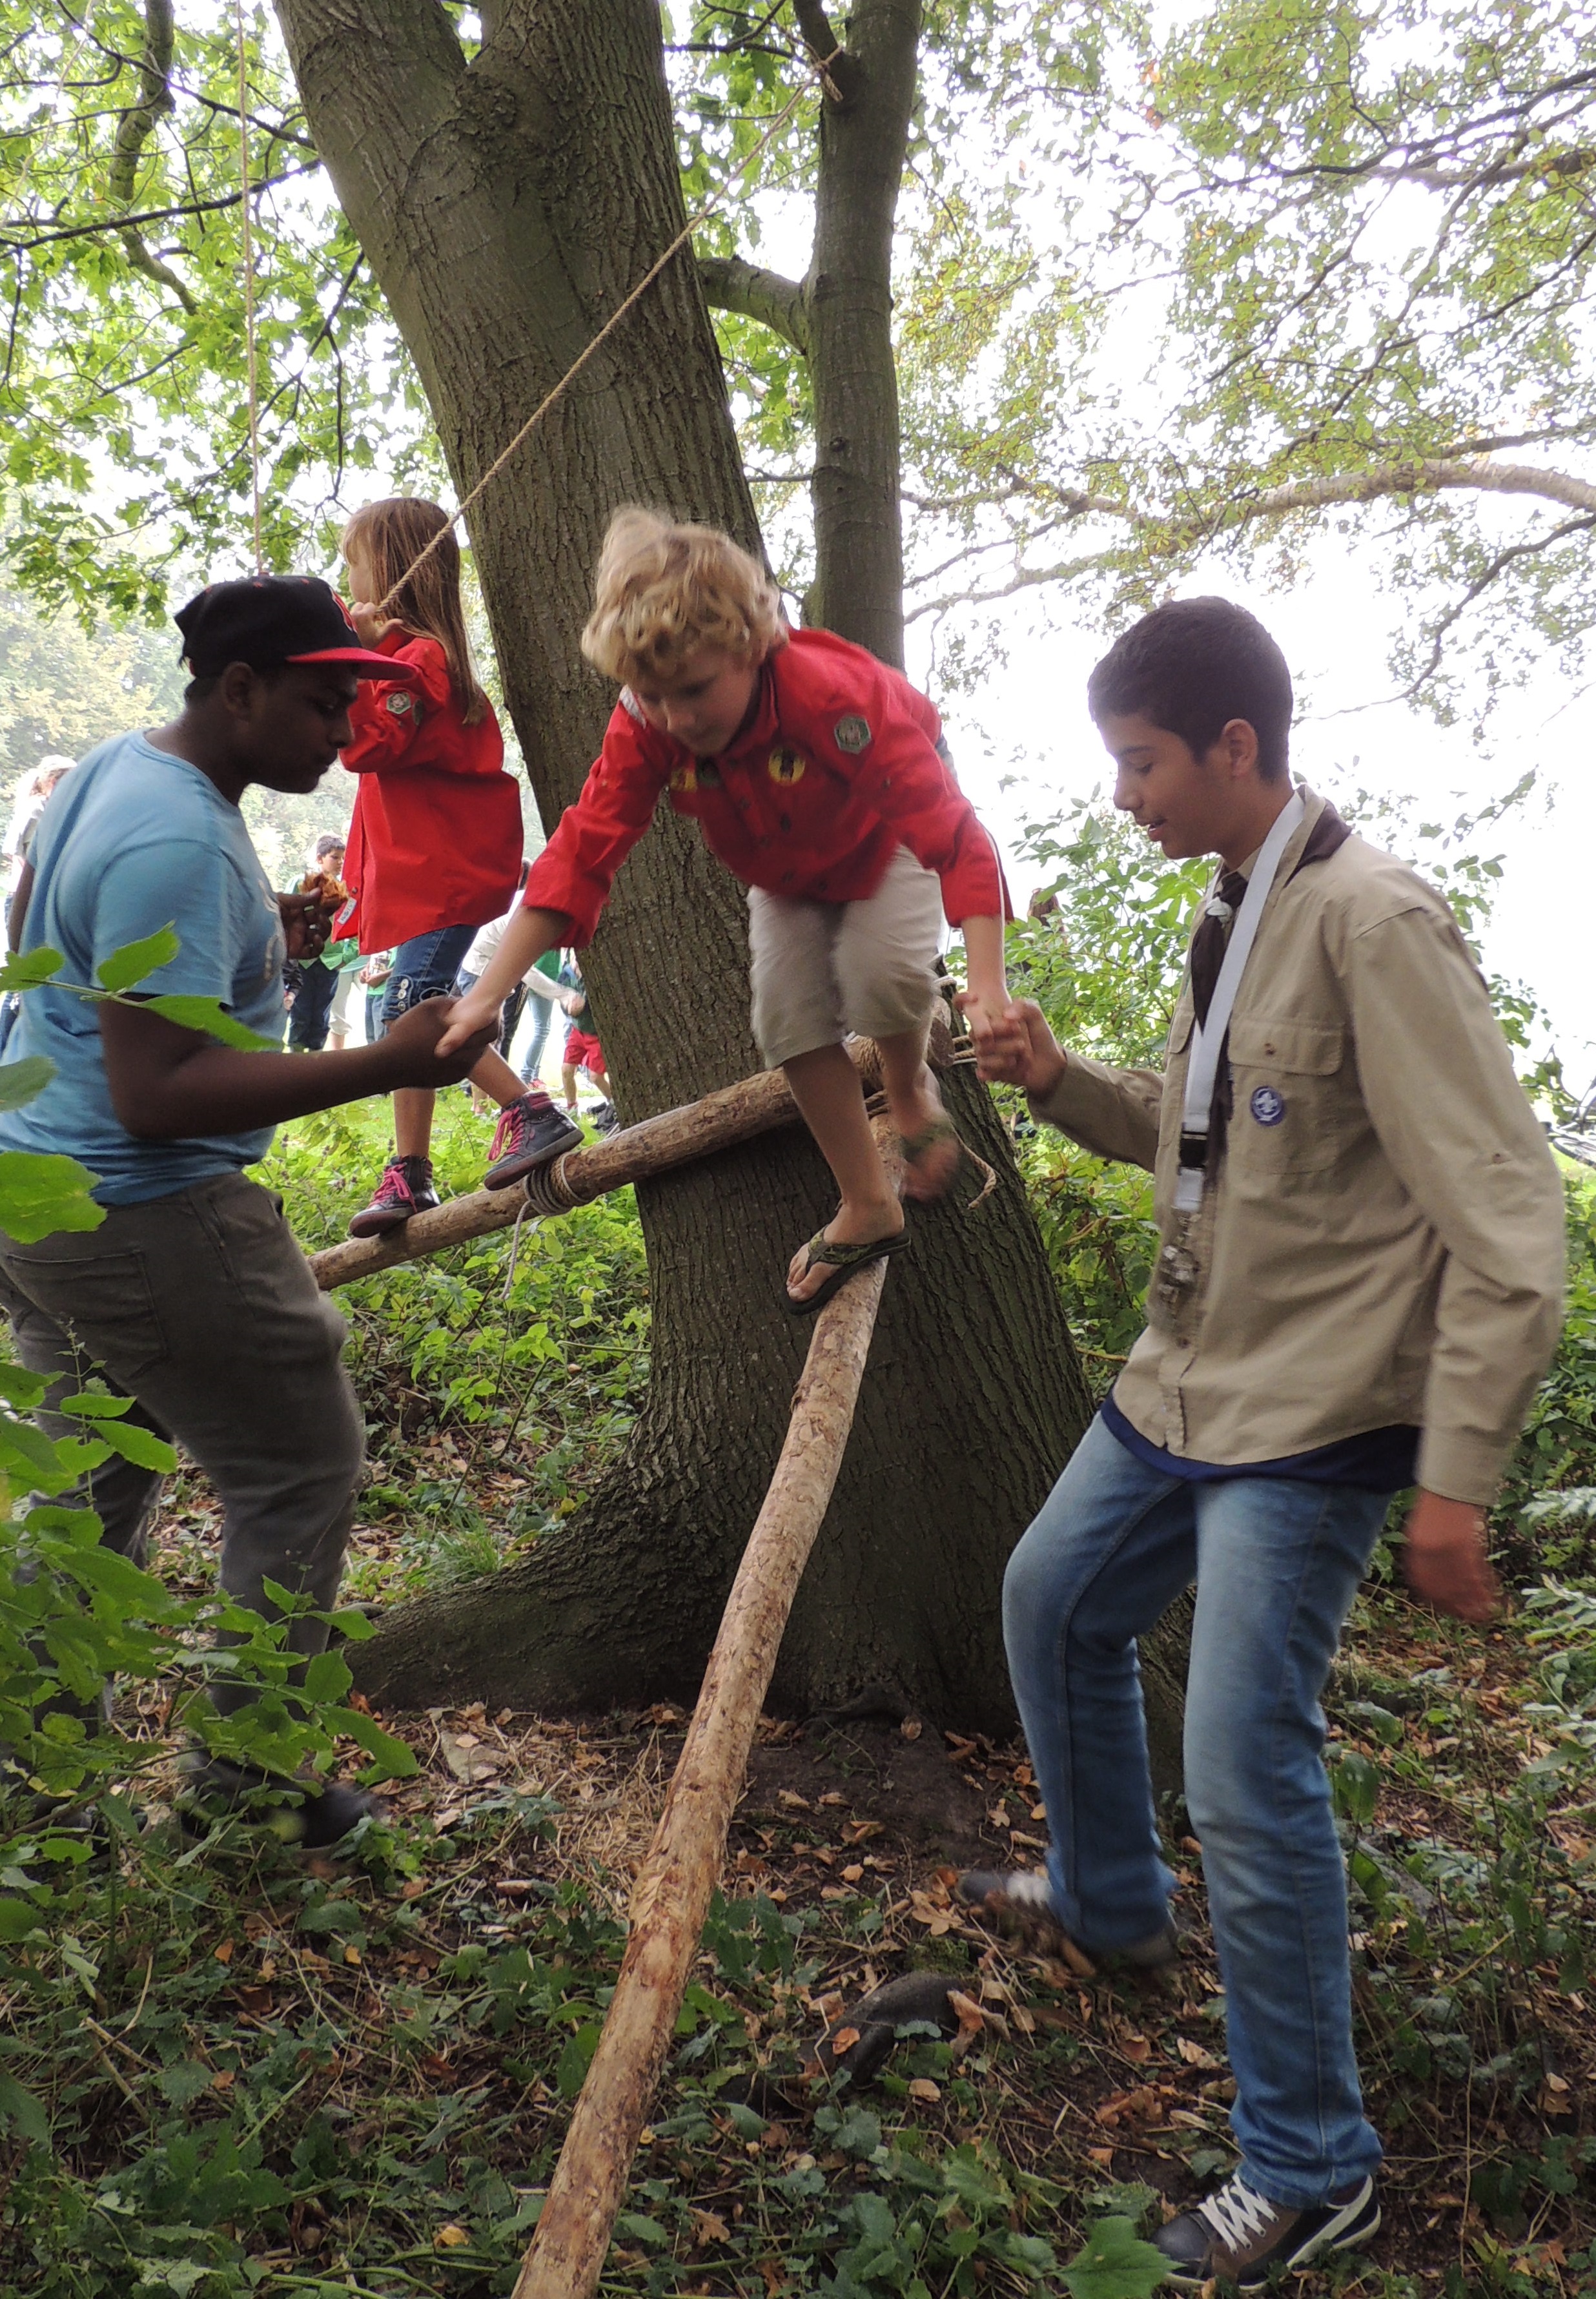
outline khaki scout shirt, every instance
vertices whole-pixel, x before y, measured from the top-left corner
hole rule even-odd
[[[1558,1167],[1515,1075],[1482,979],[1447,905],[1405,865],[1355,836],[1291,875],[1325,802],[1304,790],[1307,816],[1287,844],[1233,1009],[1228,1036],[1232,1112],[1196,1215],[1180,1216],[1172,1207],[1193,1008],[1188,977],[1171,1024],[1164,1072],[1121,1070],[1071,1052],[1058,1088],[1031,1107],[1091,1151],[1154,1170],[1161,1254],[1148,1293],[1148,1321],[1114,1387],[1117,1406],[1142,1435],[1171,1454],[1230,1466],[1279,1458],[1388,1425],[1419,1424],[1418,1482],[1429,1491],[1488,1505],[1559,1331],[1564,1252],[1564,1203]]]

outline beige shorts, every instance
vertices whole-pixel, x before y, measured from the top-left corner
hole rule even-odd
[[[765,1062],[772,1067],[818,1048],[838,1043],[850,1032],[877,1039],[924,1026],[937,995],[935,965],[942,944],[943,916],[940,880],[900,846],[876,892],[865,900],[838,903],[784,898],[758,888],[749,888],[752,1027]]]

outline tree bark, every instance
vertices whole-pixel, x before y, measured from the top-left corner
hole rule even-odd
[[[816,449],[812,488],[817,573],[806,615],[901,669],[904,660],[900,426],[892,326],[893,235],[915,87],[922,12],[920,0],[857,0],[848,20],[846,54],[835,62],[821,112],[815,243],[806,295]],[[823,59],[837,43],[822,10],[806,0],[798,13],[812,53]]]
[[[418,364],[456,487],[469,489],[681,226],[684,218],[653,0],[504,1],[469,63],[438,0],[277,0],[307,114],[343,207]],[[414,1705],[470,1696],[527,1706],[591,1707],[696,1693],[715,1621],[778,1452],[807,1329],[786,1312],[782,1275],[792,1249],[834,1209],[831,1178],[805,1135],[792,1128],[640,1186],[655,1323],[651,1389],[624,1459],[585,1505],[525,1564],[393,1614],[356,1659],[367,1691]],[[996,1192],[967,1219],[951,1204],[917,1219],[914,1252],[894,1271],[851,1447],[777,1664],[775,1698],[800,1710],[838,1706],[864,1691],[948,1721],[1002,1728],[1012,1719],[997,1616],[1003,1562],[1081,1432],[1090,1402],[1003,1129],[965,1067],[949,1079],[948,1104],[971,1145],[999,1172]],[[758,541],[695,262],[685,248],[488,492],[472,518],[472,540],[509,706],[544,821],[575,797],[613,699],[577,650],[599,542],[616,504],[641,500]],[[665,811],[621,876],[586,965],[605,1018],[616,1100],[628,1124],[732,1083],[759,1067],[746,1025],[746,909],[741,891],[677,818]]]

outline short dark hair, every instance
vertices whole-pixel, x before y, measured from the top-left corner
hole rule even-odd
[[[1166,602],[1124,633],[1090,674],[1087,685],[1088,708],[1098,723],[1106,716],[1140,715],[1184,741],[1195,757],[1202,758],[1233,718],[1252,724],[1258,739],[1260,776],[1272,782],[1286,776],[1294,693],[1290,672],[1281,649],[1255,616],[1217,595]]]
[[[200,705],[210,700],[220,686],[224,674],[218,672],[191,678],[183,690],[183,701],[186,706]],[[292,666],[286,663],[266,668],[251,666],[256,676],[268,685],[274,685]]]
[[[338,834],[324,834],[317,839],[315,849],[316,858],[319,859],[335,851],[343,852],[347,851],[347,840],[345,835]]]

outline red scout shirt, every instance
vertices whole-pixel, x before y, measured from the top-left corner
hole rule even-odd
[[[873,894],[900,844],[941,878],[945,914],[954,926],[972,916],[1006,916],[1005,889],[995,846],[938,749],[941,723],[935,707],[900,675],[859,647],[821,629],[797,630],[764,664],[752,716],[725,753],[706,760],[647,723],[628,691],[623,693],[577,804],[566,811],[528,877],[525,903],[566,915],[573,945],[590,942],[618,867],[649,826],[662,789],[675,811],[697,818],[709,847],[741,881],[779,895],[837,903]]]
[[[354,739],[341,755],[343,766],[360,779],[346,856],[345,878],[355,896],[353,914],[335,929],[336,939],[357,937],[362,953],[386,950],[412,937],[446,926],[483,925],[503,914],[515,897],[522,852],[522,818],[516,781],[503,768],[503,737],[491,708],[478,724],[467,726],[451,685],[445,653],[435,639],[393,631],[378,641],[376,650],[412,667],[410,682],[363,681],[349,711]]]

